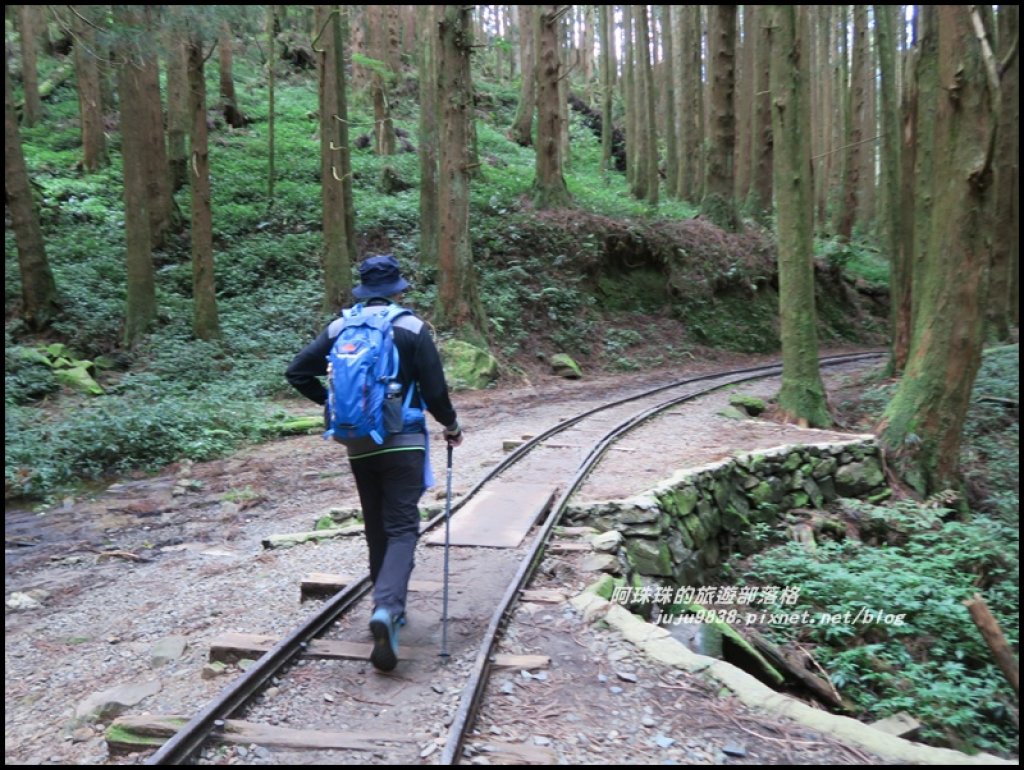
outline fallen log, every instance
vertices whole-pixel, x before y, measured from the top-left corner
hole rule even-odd
[[[1019,698],[1019,665],[996,619],[991,613],[981,595],[977,594],[970,599],[963,602],[993,655],[995,661],[1014,690]]]

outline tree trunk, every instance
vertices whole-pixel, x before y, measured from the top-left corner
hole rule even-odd
[[[130,41],[122,44],[119,53],[119,98],[122,133],[123,187],[125,218],[127,279],[126,284],[126,308],[124,334],[124,347],[132,349],[139,343],[156,316],[155,280],[152,253],[151,219],[149,212],[148,175],[150,167],[146,154],[150,148],[144,135],[147,129],[146,118],[147,110],[144,93],[146,86],[142,64],[135,47]],[[114,6],[114,18],[116,23],[129,28],[139,26],[139,14],[129,6]]]
[[[524,147],[532,146],[532,129],[536,103],[535,44],[535,6],[517,6],[520,20],[520,38],[521,82],[520,97],[513,123],[509,130],[508,135],[511,140]]]
[[[80,5],[70,16],[74,39],[73,47],[77,84],[82,143],[82,168],[88,174],[108,165],[109,161],[104,130],[99,63],[97,55],[94,30],[87,15],[92,8]]]
[[[866,28],[861,78],[864,84],[865,105],[862,117],[862,131],[860,186],[856,224],[865,235],[869,235],[875,226],[877,185],[876,170],[879,143],[878,116],[876,107],[878,98],[875,74],[877,70],[875,51],[870,41],[872,25],[867,22],[868,11],[866,5],[864,12]],[[877,19],[873,26],[877,27]]]
[[[599,35],[601,53],[602,133],[602,173],[606,175],[613,167],[613,139],[614,135],[613,112],[613,90],[615,86],[615,76],[614,31],[612,16],[607,5],[599,5],[598,9],[599,13]]]
[[[378,155],[390,156],[396,153],[396,138],[394,124],[391,115],[387,84],[385,76],[378,68],[374,68],[370,76],[374,113],[374,126],[375,150]],[[382,66],[386,66],[389,57],[387,51],[387,21],[386,6],[367,5],[369,38],[368,45],[372,55]]]
[[[815,191],[816,231],[825,231],[828,221],[828,205],[833,157],[833,136],[836,108],[834,96],[836,79],[829,74],[834,70],[831,58],[832,48],[831,6],[822,5],[815,8],[816,14],[817,37],[815,71],[822,74],[817,78],[819,85],[818,111],[813,118],[813,124],[819,127],[814,176]]]
[[[141,6],[145,9],[136,28],[138,52],[142,80],[143,112],[144,127],[140,131],[147,146],[145,151],[146,171],[147,204],[150,218],[150,233],[154,249],[161,247],[164,243],[168,232],[180,222],[181,216],[173,196],[166,148],[163,109],[159,81],[159,68],[156,50],[156,26],[159,10],[158,6]]]
[[[755,103],[754,94],[754,87],[756,75],[754,68],[756,45],[754,31],[756,26],[755,17],[757,5],[743,5],[742,10],[742,39],[738,47],[736,89],[736,132],[735,183],[734,195],[737,201],[746,201],[750,190],[752,171],[754,116]]]
[[[324,52],[318,56],[321,163],[321,182],[324,290],[323,309],[325,313],[333,315],[350,303],[352,286],[352,264],[356,254],[349,249],[351,240],[346,231],[348,221],[344,183],[345,179],[344,160],[348,150],[348,138],[344,123],[339,118],[339,100],[344,100],[344,79],[339,83],[338,49],[340,44],[344,58],[341,12],[331,6],[315,5],[315,23],[319,36],[318,51]],[[344,137],[338,133],[345,129]]]
[[[275,180],[275,91],[276,35],[277,29],[276,6],[269,5],[266,12],[266,28],[268,48],[267,68],[268,78],[268,165],[267,188],[267,206],[268,210],[273,208],[275,196],[274,192]]]
[[[915,257],[916,201],[915,169],[917,161],[918,109],[918,97],[916,52],[909,51],[903,70],[903,87],[900,102],[900,116],[899,221],[898,248],[891,271],[890,296],[893,316],[890,374],[899,375],[904,371],[909,354],[913,322],[913,286]]]
[[[560,66],[558,51],[558,19],[556,6],[546,5],[536,7],[537,48],[538,58],[537,66],[538,126],[536,161],[536,174],[533,189],[534,204],[541,209],[556,208],[570,205],[571,199],[563,174],[560,140],[558,89]]]
[[[643,83],[644,102],[642,106],[645,126],[643,172],[646,178],[644,199],[653,206],[657,206],[659,198],[659,183],[658,148],[656,130],[655,90],[652,63],[651,38],[647,7],[642,5],[637,7],[639,36],[638,35],[640,75]]]
[[[926,5],[919,8],[919,39],[915,72],[917,90],[916,123],[913,177],[903,185],[909,187],[913,210],[913,240],[911,254],[911,305],[910,328],[911,340],[907,355],[909,362],[920,311],[920,288],[924,286],[928,264],[935,190],[936,156],[935,130],[940,90],[936,26],[937,22],[936,6]]]
[[[883,252],[890,264],[890,311],[891,337],[893,350],[892,361],[896,362],[895,347],[905,347],[906,341],[902,336],[900,315],[904,296],[908,294],[907,275],[904,267],[907,263],[901,260],[900,247],[900,205],[900,120],[896,84],[896,45],[894,36],[897,26],[896,7],[877,5],[874,7],[875,19],[876,47],[878,51],[882,101],[882,122],[883,126],[881,166],[881,229]]]
[[[837,234],[843,241],[849,241],[852,237],[854,223],[857,218],[861,189],[862,158],[864,151],[862,144],[864,119],[866,108],[865,60],[867,44],[867,17],[866,6],[854,5],[854,25],[849,104],[846,120],[847,129],[846,136],[845,172],[842,180],[843,194]]]
[[[747,209],[755,219],[763,223],[767,222],[772,211],[773,189],[773,136],[771,119],[770,64],[770,36],[764,9],[759,6],[752,6],[751,25],[751,45],[755,48],[753,69],[755,74],[752,136],[752,177],[747,202]],[[805,141],[813,143],[812,136],[806,136]],[[813,189],[814,182],[812,177],[811,184]]]
[[[1016,304],[1012,293],[1016,282],[1013,266],[1019,261],[1019,221],[1015,198],[1019,179],[1019,52],[1014,52],[1011,59],[1006,60],[1012,46],[1016,44],[1019,19],[1018,6],[1009,6],[999,8],[999,59],[1006,62],[1001,84],[995,167],[996,171],[995,218],[992,242],[992,291],[989,306],[988,321],[991,333],[999,340],[1010,340],[1010,328],[1015,322],[1013,315]]]
[[[942,184],[936,184],[922,280],[915,282],[915,294],[919,300],[907,369],[884,415],[879,432],[891,465],[921,496],[958,487],[961,434],[981,356],[989,252],[986,241],[992,224],[990,206],[993,186],[992,145],[997,106],[988,84],[968,6],[939,6],[935,8],[936,24],[925,29],[924,36],[936,35],[936,55],[924,66],[938,65],[935,80],[941,85],[935,112],[934,155],[942,160]],[[933,80],[922,72],[921,83]]]
[[[636,196],[637,176],[640,168],[639,153],[640,147],[639,134],[637,87],[633,22],[633,6],[625,4],[622,8],[623,20],[623,60],[622,99],[624,107],[625,140],[626,148],[626,181],[632,193]]]
[[[187,140],[191,120],[185,59],[185,50],[181,40],[180,30],[184,24],[184,17],[180,6],[169,6],[170,13],[174,15],[172,24],[164,30],[164,44],[167,78],[167,139],[168,161],[172,192],[176,192],[184,187],[189,181]]]
[[[663,89],[665,101],[666,129],[665,137],[666,141],[666,194],[672,198],[678,198],[679,170],[679,152],[677,127],[679,120],[677,116],[677,105],[676,58],[673,18],[673,5],[658,5],[661,21],[662,38],[664,51],[662,74],[664,85]]]
[[[22,82],[25,102],[24,107],[23,122],[26,127],[34,126],[42,117],[42,103],[39,90],[38,73],[38,41],[41,7],[36,5],[18,5],[22,58]]]
[[[204,66],[205,58],[200,37],[194,32],[187,43],[187,67],[192,118],[190,137],[191,231],[193,279],[193,333],[198,339],[207,340],[218,338],[220,333],[215,287],[215,277],[212,241],[212,219],[210,195],[207,114]]]
[[[227,21],[222,21],[220,38],[218,42],[219,62],[219,89],[223,113],[226,123],[233,128],[242,128],[250,122],[247,116],[238,108],[233,79],[233,37],[231,27]]]
[[[700,6],[683,6],[677,9],[677,38],[680,42],[680,68],[681,97],[679,150],[680,154],[678,194],[681,198],[692,203],[701,200],[703,173],[702,163],[703,125],[704,121],[702,91],[701,67],[702,59],[700,40]]]
[[[11,77],[9,64],[10,52],[5,45],[5,190],[17,251],[22,293],[21,316],[31,330],[40,330],[48,326],[61,310],[55,280],[49,266],[43,237],[24,159],[11,85]]]
[[[441,15],[437,28],[439,35],[438,91],[441,108],[441,132],[439,194],[440,220],[438,290],[435,317],[439,327],[452,330],[469,342],[486,346],[487,323],[477,289],[469,229],[469,178],[468,159],[469,123],[473,106],[469,56],[472,49],[472,30],[469,6],[442,6],[437,10]]]
[[[437,47],[435,5],[417,5],[418,26],[421,31],[419,79],[420,83],[419,140],[420,184],[419,210],[420,218],[420,239],[419,258],[421,265],[436,266],[438,261],[439,237],[438,156],[439,149]]]
[[[810,153],[810,72],[808,56],[806,8],[798,6],[774,6],[771,45],[771,81],[774,146],[774,186],[777,203],[780,316],[783,359],[782,383],[778,399],[780,407],[788,418],[815,427],[824,427],[831,424],[819,368],[814,287],[813,249],[813,189]]]
[[[701,208],[701,214],[723,229],[732,232],[738,231],[740,223],[734,195],[735,115],[735,75],[734,68],[737,6],[714,6],[709,9],[711,14],[709,50],[711,54],[711,130],[707,167],[705,173],[705,192]]]
[[[847,178],[847,162],[848,154],[846,150],[849,140],[850,90],[849,86],[848,5],[833,6],[835,14],[830,20],[833,45],[830,54],[833,58],[833,104],[835,112],[832,129],[831,141],[834,157],[830,156],[828,187],[828,204],[831,208],[832,232],[839,233],[845,208],[845,194]]]

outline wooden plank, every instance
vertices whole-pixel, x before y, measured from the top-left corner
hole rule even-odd
[[[224,743],[254,744],[270,747],[298,749],[333,749],[376,750],[383,742],[400,743],[411,743],[413,738],[380,732],[335,732],[264,725],[229,718],[224,723],[224,727],[211,733],[210,739]],[[107,742],[111,750],[130,751],[159,746],[178,731],[188,721],[188,717],[173,715],[119,716],[107,731]]]
[[[503,654],[497,654],[493,656],[492,665],[498,669],[524,669],[549,668],[551,661],[551,657],[544,655],[525,655]]]
[[[523,589],[520,594],[521,599],[527,602],[550,603],[562,603],[569,597],[566,592],[556,589]]]
[[[519,546],[529,531],[548,508],[555,493],[554,489],[546,485],[525,484],[513,482],[499,483],[491,489],[484,491],[469,501],[450,521],[450,544],[460,546],[478,546],[502,548],[513,548]],[[423,540],[430,545],[444,545],[445,539],[444,527],[440,527]]]
[[[279,641],[276,637],[231,632],[221,635],[210,642],[209,658],[210,662],[221,661],[229,662],[242,658],[258,658],[274,647]],[[368,660],[372,647],[370,642],[355,642],[336,640],[315,639],[310,641],[301,657],[317,659]],[[399,647],[399,657],[404,660],[425,658],[429,653],[425,650],[412,647]]]
[[[310,574],[302,580],[300,587],[300,600],[304,601],[308,598],[320,597],[332,595],[354,582],[357,578],[348,575],[316,572]],[[443,590],[443,582],[427,580],[410,580],[408,590],[414,592],[425,592]]]
[[[550,748],[523,743],[517,744],[487,742],[480,747],[482,753],[486,755],[494,764],[522,765],[527,764],[538,764],[551,766],[559,764],[556,752]]]

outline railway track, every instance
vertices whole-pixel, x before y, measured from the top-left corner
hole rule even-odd
[[[259,660],[184,725],[149,757],[147,764],[187,764],[210,739],[235,739],[306,750],[329,749],[354,752],[352,761],[365,761],[367,750],[380,763],[421,763],[428,756],[442,764],[458,764],[495,659],[493,652],[512,609],[540,563],[564,508],[605,454],[632,431],[672,407],[727,386],[781,374],[781,366],[771,365],[687,378],[590,409],[529,438],[452,505],[452,527],[469,521],[463,540],[471,543],[508,523],[488,518],[488,511],[520,509],[522,536],[498,548],[464,544],[456,537],[451,548],[451,597],[445,656],[441,656],[441,588],[428,582],[410,596],[409,627],[403,629],[397,669],[391,675],[367,671],[370,575],[354,578],[299,626],[280,640],[264,640]],[[314,724],[282,726],[279,704],[268,704],[261,692],[288,690],[290,697],[322,697],[322,681],[348,696],[342,705],[332,696],[320,719],[310,707],[301,710]],[[442,549],[428,544],[445,524],[443,512],[424,524],[416,574],[441,575]],[[822,358],[821,366],[830,367],[879,356],[879,352]],[[423,713],[432,714],[434,725],[421,724]],[[232,718],[244,713],[244,722]]]

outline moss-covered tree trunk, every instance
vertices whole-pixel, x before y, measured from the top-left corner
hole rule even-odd
[[[735,108],[735,50],[737,6],[710,6],[709,51],[711,58],[710,134],[704,194],[701,206],[701,214],[723,229],[732,232],[739,230],[740,221],[734,194],[734,172],[736,133]]]
[[[989,251],[987,241],[992,226],[990,205],[993,186],[992,145],[996,106],[986,78],[979,42],[974,33],[968,6],[938,6],[935,10],[936,25],[925,28],[924,35],[935,35],[935,81],[941,86],[935,111],[934,156],[942,159],[942,184],[935,185],[932,215],[928,229],[924,269],[914,288],[918,303],[909,360],[897,390],[885,412],[879,431],[892,468],[922,496],[959,486],[959,459],[962,429],[981,356]]]
[[[118,52],[118,91],[122,132],[123,189],[126,239],[126,308],[123,342],[130,349],[136,346],[148,330],[156,315],[155,279],[152,255],[152,242],[147,183],[150,166],[147,157],[149,143],[144,135],[147,127],[144,90],[146,86],[141,60],[134,42],[122,38]],[[127,6],[114,6],[114,20],[125,28],[140,24],[138,12]]]
[[[787,418],[816,427],[828,426],[831,422],[819,368],[814,289],[813,249],[813,187],[810,151],[810,72],[808,54],[806,6],[773,6],[771,80],[774,145],[774,182],[777,216],[781,337],[783,353],[782,383],[778,398],[779,404]]]
[[[5,44],[5,189],[17,250],[22,292],[21,316],[31,329],[43,329],[56,317],[60,310],[57,288],[46,254],[45,245],[29,180],[21,143],[17,116],[12,93],[9,62],[10,54]]]
[[[95,33],[88,15],[92,9],[88,6],[80,6],[70,16],[74,38],[73,47],[78,95],[82,148],[82,168],[89,174],[109,164],[109,160],[104,129],[99,62],[96,47]]]
[[[344,185],[344,160],[347,153],[347,128],[339,118],[339,96],[344,88],[344,79],[339,87],[335,25],[341,25],[340,11],[331,6],[315,5],[314,20],[318,35],[317,51],[321,52],[318,56],[319,92],[321,184],[324,284],[323,311],[332,315],[351,302],[352,278],[352,265],[355,255],[349,248],[350,240],[346,231],[348,221]],[[340,134],[339,130],[344,130],[344,143]]]
[[[772,210],[773,190],[773,137],[771,120],[770,77],[770,44],[769,29],[764,8],[753,5],[750,20],[750,43],[754,48],[754,100],[752,116],[752,176],[746,206],[751,215],[761,222],[766,222]],[[805,137],[807,141],[813,142],[812,137]]]
[[[192,248],[193,333],[199,340],[218,339],[220,331],[216,299],[212,230],[211,192],[210,186],[206,91],[204,67],[205,56],[201,39],[197,31],[192,31],[187,46],[187,67],[192,118],[190,134],[191,238]]]
[[[478,292],[469,231],[469,122],[473,108],[472,87],[469,59],[473,43],[470,6],[440,6],[437,32],[439,36],[438,97],[441,119],[441,136],[438,189],[440,226],[438,262],[438,294],[434,317],[439,327],[451,330],[467,341],[485,346],[487,324]]]
[[[995,220],[992,244],[992,290],[989,304],[988,323],[992,334],[999,340],[1010,339],[1010,328],[1014,323],[1016,274],[1014,266],[1019,263],[1019,212],[1015,198],[1019,184],[1019,52],[1014,52],[1013,47],[1018,44],[1019,14],[1018,6],[1000,6],[999,15],[999,59],[1005,63],[1001,84],[995,167],[996,173]]]
[[[420,185],[419,206],[420,222],[419,259],[422,265],[436,266],[438,259],[439,208],[438,195],[438,169],[439,133],[437,77],[437,37],[432,33],[436,24],[435,6],[423,4],[416,7],[418,28],[422,31],[420,36],[419,75],[420,114],[419,123],[419,145]]]
[[[558,25],[559,18],[557,6],[545,5],[536,7],[537,49],[538,56],[537,71],[537,89],[538,119],[535,178],[533,188],[534,204],[540,209],[556,208],[570,205],[571,199],[563,174],[563,160],[561,152],[561,128],[559,116],[559,79],[561,70],[559,56]]]

